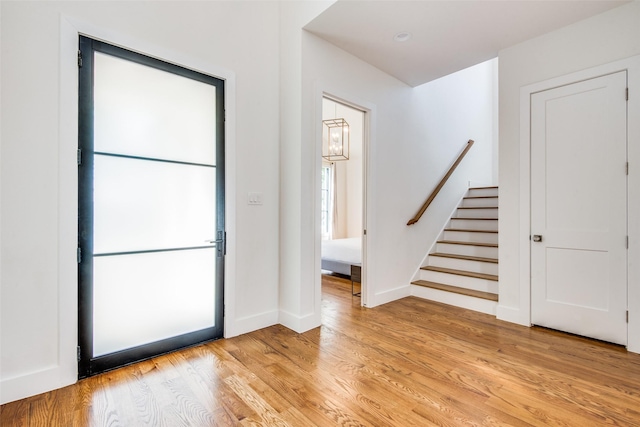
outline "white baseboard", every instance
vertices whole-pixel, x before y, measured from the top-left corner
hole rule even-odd
[[[628,337],[627,350],[630,352],[635,353],[639,353],[640,355],[640,339],[633,335],[633,334],[629,333]],[[629,330],[631,330],[631,327],[629,327]]]
[[[317,327],[321,326],[321,317],[319,313],[312,313],[307,315],[301,316],[282,310],[280,310],[278,319],[280,324],[298,333],[303,333]]]
[[[228,322],[225,318],[226,325],[225,332],[225,338],[229,338],[272,326],[278,323],[278,313],[277,309],[272,311],[266,312],[254,316],[250,316],[238,319],[232,322]]]
[[[29,373],[0,381],[0,404],[3,404],[46,392],[73,384],[77,381],[77,368],[75,372],[65,372],[61,366],[55,366],[35,372]]]
[[[400,287],[389,290],[375,294],[369,300],[368,308],[371,308],[410,296],[410,287],[406,285]]]
[[[529,319],[523,319],[524,315],[520,309],[501,305],[498,305],[496,315],[497,319],[529,327],[531,325]]]

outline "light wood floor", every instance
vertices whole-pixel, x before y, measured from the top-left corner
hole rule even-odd
[[[527,328],[498,321],[492,317],[411,297],[373,309],[361,309],[359,298],[351,296],[350,282],[326,276],[323,281],[323,327],[299,335],[278,325],[232,339],[218,341],[157,358],[82,381],[73,386],[4,405],[0,415],[0,426],[214,426],[218,425],[291,426],[393,426],[526,425],[595,426],[603,425],[640,426],[640,355],[630,354],[620,347],[537,328]]]

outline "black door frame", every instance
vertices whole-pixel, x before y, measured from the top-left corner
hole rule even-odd
[[[78,377],[83,378],[132,363],[203,342],[223,338],[224,307],[224,258],[226,251],[224,192],[225,165],[224,160],[225,135],[224,80],[86,37],[80,35],[78,55],[79,75],[78,125],[78,309]],[[212,85],[216,87],[216,227],[217,233],[216,279],[215,326],[197,331],[97,357],[93,356],[93,181],[94,158],[93,139],[94,134],[93,121],[94,110],[93,105],[94,52],[99,52]]]

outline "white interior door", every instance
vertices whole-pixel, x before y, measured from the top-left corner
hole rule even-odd
[[[626,311],[627,307],[627,181],[626,170],[627,154],[626,71],[612,74],[536,93],[531,97],[531,285],[532,323],[538,325],[625,345],[627,341]]]

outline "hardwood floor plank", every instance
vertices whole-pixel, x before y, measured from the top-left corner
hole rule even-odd
[[[220,427],[227,427],[236,426],[237,424],[222,406],[221,408],[215,410],[213,414],[214,422],[213,426]]]
[[[13,403],[0,406],[0,426],[9,425],[9,424],[16,427],[27,427],[29,424],[29,398],[23,399]]]
[[[403,372],[388,366],[383,362],[378,362],[375,357],[371,357],[363,362],[371,370],[367,373],[372,377],[379,378],[388,383],[388,385],[397,386],[404,391],[409,393],[414,398],[421,398],[424,400],[429,400],[414,391],[409,389],[402,384],[404,375],[411,375],[414,382],[419,375],[412,371]],[[392,379],[376,374],[377,371],[381,371],[392,375],[397,373],[397,379]],[[441,403],[435,403],[431,405],[440,412],[442,410]],[[435,390],[427,387],[426,390],[429,395],[438,394]],[[439,378],[431,378],[423,383],[433,383]],[[462,390],[448,390],[453,394],[459,394]],[[345,348],[351,348],[354,344],[345,345]],[[373,343],[369,342],[373,348],[378,347]],[[388,358],[388,355],[382,355],[382,358]],[[443,387],[436,387],[441,390]],[[476,408],[473,412],[478,412]]]
[[[450,378],[439,375],[428,378],[423,376],[419,372],[425,370],[417,366],[411,369],[400,370],[385,363],[389,358],[388,354],[381,353],[377,354],[368,351],[364,346],[362,352],[358,352],[358,357],[366,354],[367,359],[363,361],[363,372],[366,378],[378,380],[380,384],[376,384],[376,388],[385,390],[387,394],[391,390],[396,389],[404,396],[397,396],[396,401],[419,400],[421,407],[429,407],[434,411],[439,413],[443,411],[443,407],[450,406],[450,399],[446,396],[453,395],[459,395],[464,393],[464,383],[462,386],[449,384]],[[473,408],[473,413],[478,414],[481,403],[489,396],[478,390],[468,389],[465,397],[466,401],[476,401],[478,405]],[[405,385],[407,375],[411,375],[413,388]],[[352,342],[344,345],[344,348],[350,348],[359,344]],[[343,353],[342,358],[349,357]],[[378,347],[373,344],[373,348]],[[390,398],[395,397],[391,394]]]
[[[221,408],[221,405],[209,386],[205,379],[192,363],[196,357],[188,350],[183,352],[178,352],[167,355],[168,360],[179,375],[185,382],[185,386],[187,386],[192,397],[196,401],[198,405],[205,409],[207,413],[212,414]]]
[[[323,276],[322,327],[300,334],[278,325],[230,339],[217,341],[176,352],[83,380],[74,385],[0,406],[0,426],[9,426],[275,426],[461,426],[594,426],[601,425],[640,426],[640,355],[629,353],[622,347],[543,328],[528,328],[499,321],[495,317],[410,297],[371,309],[360,307],[360,298],[351,295],[351,282],[339,277]]]
[[[319,352],[317,347],[313,346],[300,335],[295,333],[280,341],[278,336],[271,338],[272,347],[284,358],[287,365],[292,364],[298,373],[305,381],[305,389],[311,391],[304,397],[315,410],[335,421],[347,417],[352,420],[362,418],[371,422],[380,419],[373,416],[362,408],[352,396],[359,394],[350,386],[337,386],[336,373],[327,369],[321,358],[328,356]],[[323,393],[319,399],[314,399],[314,394],[324,390],[329,391],[328,395]],[[343,402],[344,411],[336,412],[335,408],[340,406],[336,402]],[[312,336],[319,331],[315,330],[313,334],[306,334]],[[269,337],[264,337],[266,341]]]
[[[260,420],[260,424],[276,426],[277,427],[290,427],[290,425],[280,417],[278,412],[265,401],[251,386],[238,376],[234,375],[224,380],[236,394],[253,409]]]

